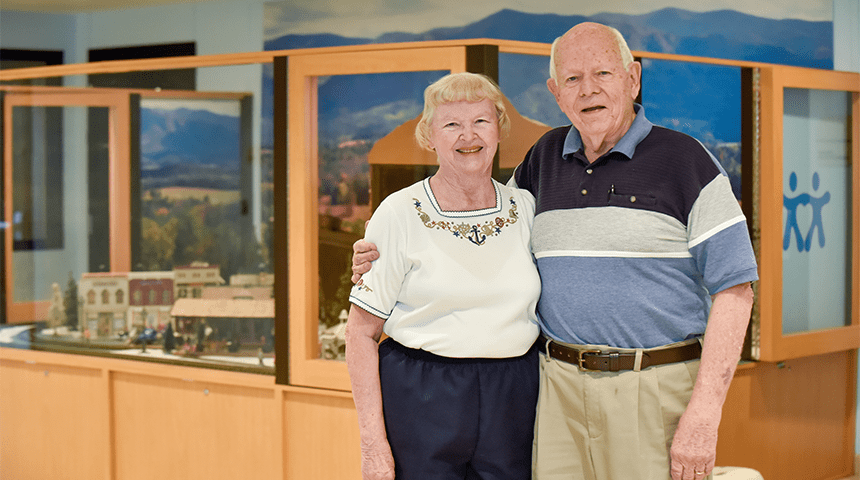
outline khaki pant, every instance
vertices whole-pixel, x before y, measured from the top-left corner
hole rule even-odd
[[[658,480],[671,478],[669,451],[680,417],[688,404],[699,368],[699,360],[656,366],[640,371],[602,372],[582,371],[576,366],[541,354],[540,389],[535,430],[533,462],[535,480]]]

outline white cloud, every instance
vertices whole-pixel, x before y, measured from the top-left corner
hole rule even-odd
[[[190,100],[168,99],[145,99],[141,101],[142,108],[168,111],[177,109],[200,110],[207,111],[215,114],[236,117],[240,116],[240,107],[238,102],[229,100]]]

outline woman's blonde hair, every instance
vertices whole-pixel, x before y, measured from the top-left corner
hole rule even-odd
[[[448,74],[427,87],[424,93],[424,108],[422,116],[415,128],[415,137],[419,146],[427,150],[434,150],[429,146],[431,125],[436,108],[442,104],[461,101],[478,102],[488,98],[494,104],[498,119],[499,135],[500,140],[506,136],[510,128],[510,123],[503,100],[504,96],[496,83],[486,76],[481,74],[464,72]]]

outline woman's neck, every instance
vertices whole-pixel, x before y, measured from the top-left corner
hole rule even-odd
[[[439,170],[430,180],[430,186],[440,207],[444,211],[470,211],[496,207],[496,194],[491,177],[485,174],[479,175],[447,175]]]

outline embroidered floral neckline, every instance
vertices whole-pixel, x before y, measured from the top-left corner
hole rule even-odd
[[[498,186],[493,179],[492,183],[496,196],[495,206],[476,210],[457,211],[443,210],[430,186],[429,177],[423,180],[422,184],[429,199],[436,212],[445,217],[451,217],[456,218],[480,216],[502,212],[502,202],[501,193]]]
[[[484,245],[488,237],[498,236],[504,227],[515,224],[518,220],[517,205],[512,196],[509,200],[510,206],[507,219],[498,216],[494,219],[474,224],[444,220],[432,220],[429,214],[423,211],[420,199],[413,198],[414,206],[421,221],[427,228],[452,232],[454,236],[468,241],[478,246]],[[497,185],[493,182],[497,198],[495,207],[473,211],[442,211],[439,206],[429,186],[429,179],[424,179],[424,187],[430,201],[437,213],[443,216],[458,218],[482,216],[494,213],[500,213],[502,209],[501,194]]]

